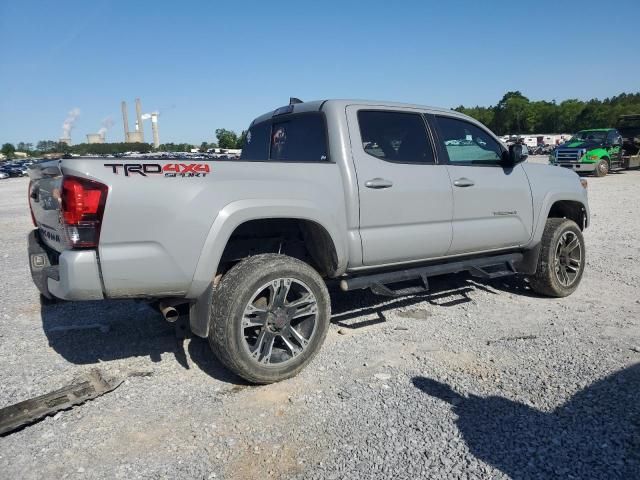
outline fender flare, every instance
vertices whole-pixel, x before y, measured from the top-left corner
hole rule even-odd
[[[185,297],[197,300],[190,305],[190,323],[193,333],[199,336],[206,336],[208,329],[208,314],[213,289],[212,282],[220,260],[229,239],[237,227],[248,221],[271,218],[292,218],[311,221],[316,223],[323,227],[331,237],[335,248],[338,261],[337,274],[344,273],[348,262],[347,255],[346,235],[339,235],[340,231],[346,231],[346,226],[340,226],[336,219],[315,207],[314,203],[298,199],[247,199],[233,202],[228,204],[220,210],[213,223],[205,240],[194,274],[191,285]]]
[[[555,203],[561,201],[573,201],[581,204],[584,209],[586,223],[588,226],[589,220],[589,207],[585,197],[576,192],[548,192],[545,196],[541,203],[540,214],[536,220],[529,247],[535,246],[540,242],[550,210]]]
[[[523,258],[516,266],[517,271],[522,274],[531,275],[535,273],[537,268],[538,260],[541,250],[541,238],[551,209],[556,202],[561,201],[574,201],[580,203],[584,209],[585,213],[585,228],[589,221],[589,209],[588,204],[583,197],[576,193],[558,192],[548,192],[542,202],[542,206],[539,211],[540,215],[535,222],[531,240],[523,253]]]

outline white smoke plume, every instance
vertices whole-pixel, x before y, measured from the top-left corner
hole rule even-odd
[[[142,120],[147,120],[153,117],[151,116],[154,115],[159,116],[159,111],[154,111],[156,112],[146,113],[142,114],[141,116]]]
[[[109,116],[102,120],[102,126],[98,131],[99,134],[104,138],[104,137],[106,133],[114,124],[114,120]]]
[[[75,125],[77,119],[80,114],[80,109],[76,107],[69,111],[67,116],[64,122],[62,127],[63,129],[63,133],[62,138],[70,138],[71,132]]]

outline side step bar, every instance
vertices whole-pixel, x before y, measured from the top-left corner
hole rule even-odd
[[[429,290],[428,277],[465,271],[476,277],[488,279],[517,274],[514,264],[521,261],[524,256],[520,253],[514,253],[488,257],[475,258],[402,270],[359,276],[341,280],[340,287],[344,291],[370,288],[373,293],[386,296],[396,296],[422,293]],[[412,280],[420,280],[423,285],[394,290],[387,285]]]

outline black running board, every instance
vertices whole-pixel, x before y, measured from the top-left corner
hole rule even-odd
[[[431,265],[409,269],[392,271],[368,275],[364,275],[341,280],[340,286],[343,291],[347,291],[370,288],[373,293],[385,296],[397,296],[421,293],[429,291],[428,277],[467,271],[475,277],[490,279],[517,274],[514,264],[522,261],[523,256],[520,252],[488,257],[473,258],[446,263]],[[395,290],[388,286],[400,282],[414,281],[415,280],[421,281],[419,285]]]

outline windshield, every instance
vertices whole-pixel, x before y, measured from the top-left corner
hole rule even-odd
[[[600,143],[604,143],[606,139],[607,135],[607,131],[590,131],[581,131],[575,134],[571,139],[571,141],[587,141]]]

